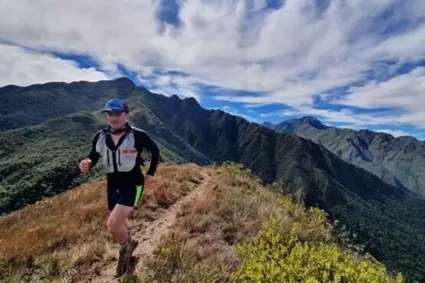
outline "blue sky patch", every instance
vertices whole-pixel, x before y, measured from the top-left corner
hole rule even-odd
[[[218,108],[255,122],[279,122],[308,115],[335,126],[382,130],[398,135],[409,134],[425,139],[425,2],[421,0],[370,0],[366,1],[324,0],[301,1],[297,0],[186,0],[167,0],[118,3],[107,0],[94,3],[88,2],[84,8],[69,1],[57,4],[53,10],[48,3],[30,4],[17,2],[0,10],[0,50],[0,85],[14,84],[25,85],[49,81],[101,80],[126,76],[136,84],[166,95],[193,96],[207,109]],[[43,21],[38,18],[42,13]]]

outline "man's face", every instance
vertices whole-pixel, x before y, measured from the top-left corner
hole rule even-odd
[[[106,113],[108,125],[109,124],[110,125],[112,129],[117,129],[121,128],[125,125],[128,120],[128,114],[124,112],[112,112],[110,111]]]

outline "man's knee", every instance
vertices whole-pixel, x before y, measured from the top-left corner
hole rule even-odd
[[[107,229],[110,234],[114,235],[118,233],[121,227],[121,225],[117,219],[112,217],[111,216],[108,220],[107,225]]]
[[[132,207],[128,207],[117,204],[113,211],[112,211],[108,220],[107,225],[108,232],[112,234],[112,235],[116,235],[122,231],[122,229],[126,230],[127,229],[127,225],[126,221],[133,208]]]

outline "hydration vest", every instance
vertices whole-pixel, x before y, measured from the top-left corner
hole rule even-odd
[[[123,141],[117,149],[113,150],[107,147],[106,142],[106,137],[108,133],[106,131],[102,131],[100,134],[96,144],[96,150],[100,155],[104,169],[107,173],[122,172],[129,172],[134,168],[137,163],[137,158],[139,154],[138,150],[135,147],[135,139],[133,131],[134,127],[131,125],[131,129],[125,133],[125,137]]]

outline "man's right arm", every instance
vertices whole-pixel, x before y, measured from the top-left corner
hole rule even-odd
[[[99,136],[101,132],[99,130],[94,136],[92,140],[92,143],[90,151],[87,157],[89,159],[92,161],[91,166],[90,168],[94,167],[97,163],[100,157],[100,155],[96,150],[96,144],[98,140]]]

